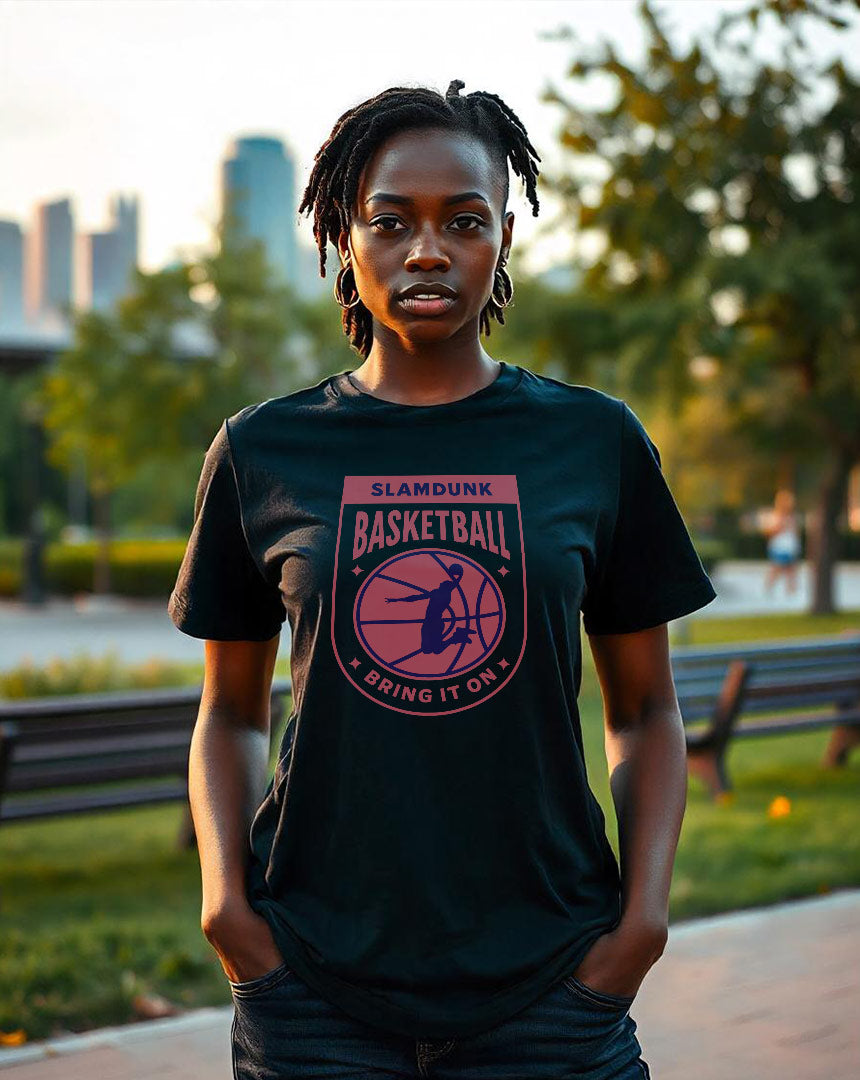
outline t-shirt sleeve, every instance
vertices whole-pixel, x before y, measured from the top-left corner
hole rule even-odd
[[[225,419],[206,453],[195,496],[194,523],[167,609],[174,624],[184,633],[198,639],[267,641],[277,634],[285,618],[285,611],[278,589],[267,580],[253,557],[248,545],[232,458],[228,425]]]
[[[659,452],[631,407],[622,402],[620,469],[617,514],[607,550],[597,552],[596,565],[582,605],[583,625],[588,634],[628,633],[660,625],[701,608],[717,597],[713,586],[704,569],[676,503],[663,475]]]

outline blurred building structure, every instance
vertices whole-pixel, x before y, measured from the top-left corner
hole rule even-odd
[[[22,229],[17,222],[0,220],[0,330],[21,330],[25,324],[24,293],[24,237]]]
[[[71,199],[65,198],[37,204],[33,227],[28,237],[25,258],[25,306],[27,322],[36,328],[49,330],[63,326],[67,320],[67,310],[73,301],[73,243],[74,227]]]
[[[133,270],[138,266],[139,206],[137,197],[117,195],[112,198],[110,204],[111,223],[108,230],[86,234],[83,239],[83,273],[85,285],[81,299],[82,305],[102,312],[110,309],[130,290]]]
[[[280,139],[264,136],[247,136],[234,139],[222,166],[221,187],[221,211],[227,239],[259,239],[263,244],[269,264],[280,283],[297,287],[301,275],[297,238],[297,214],[295,168],[293,157]]]

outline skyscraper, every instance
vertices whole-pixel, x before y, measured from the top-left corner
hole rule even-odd
[[[73,302],[73,220],[71,200],[66,198],[56,201],[37,204],[34,225],[29,238],[25,279],[28,320],[40,327],[63,326],[67,320],[64,308]]]
[[[111,308],[117,295],[118,268],[119,258],[117,233],[111,230],[92,232],[85,235],[82,244],[83,254],[84,276],[87,287],[87,293],[83,299],[85,306],[101,311]]]
[[[295,193],[295,165],[281,139],[261,136],[250,136],[235,139],[223,164],[221,194],[222,215],[228,215],[228,237],[233,229],[239,237],[259,239],[263,242],[267,257],[276,277],[283,283],[295,285],[299,275],[297,244],[297,211]]]
[[[10,221],[0,221],[0,329],[22,329],[24,322],[23,279],[23,233],[18,223]]]
[[[96,310],[106,310],[112,308],[118,299],[127,294],[130,289],[132,273],[137,264],[138,256],[138,202],[136,197],[124,197],[120,195],[111,199],[110,208],[112,221],[110,229],[100,232],[93,232],[85,236],[83,253],[84,275],[87,287],[84,302]]]
[[[111,200],[110,209],[115,231],[118,237],[118,260],[123,292],[128,289],[133,271],[138,266],[139,222],[139,201],[137,196],[128,196],[117,195]]]

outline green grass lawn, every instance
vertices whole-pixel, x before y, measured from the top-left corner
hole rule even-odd
[[[0,827],[0,1033],[23,1029],[27,1040],[134,1020],[132,997],[141,992],[157,992],[185,1007],[230,1003],[230,994],[216,955],[200,933],[200,877],[196,851],[179,852],[175,844],[182,809],[175,805],[104,813]],[[729,751],[728,765],[735,788],[733,801],[714,804],[697,778],[690,778],[688,801],[672,886],[671,921],[811,895],[860,883],[859,749],[844,770],[825,772],[818,767],[829,733],[821,731],[738,741]],[[825,633],[860,624],[860,613],[820,618],[791,616],[693,620],[689,627],[692,644]],[[618,849],[604,753],[599,690],[586,646],[580,706],[591,783],[606,812],[611,844]],[[778,795],[790,800],[789,814],[770,818],[767,809]],[[279,661],[278,674],[286,674],[285,660]]]

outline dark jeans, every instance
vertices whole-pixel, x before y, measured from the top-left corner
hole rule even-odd
[[[600,993],[571,976],[557,982],[533,1004],[502,1023],[476,1035],[440,1040],[413,1039],[364,1024],[326,1001],[284,964],[259,978],[230,984],[235,1007],[231,1038],[234,1080],[287,1080],[313,1078],[365,1080],[374,1076],[403,1080],[517,1080],[571,1077],[587,1080],[645,1080],[651,1076],[635,1034],[637,1026],[629,1012],[633,999]]]

